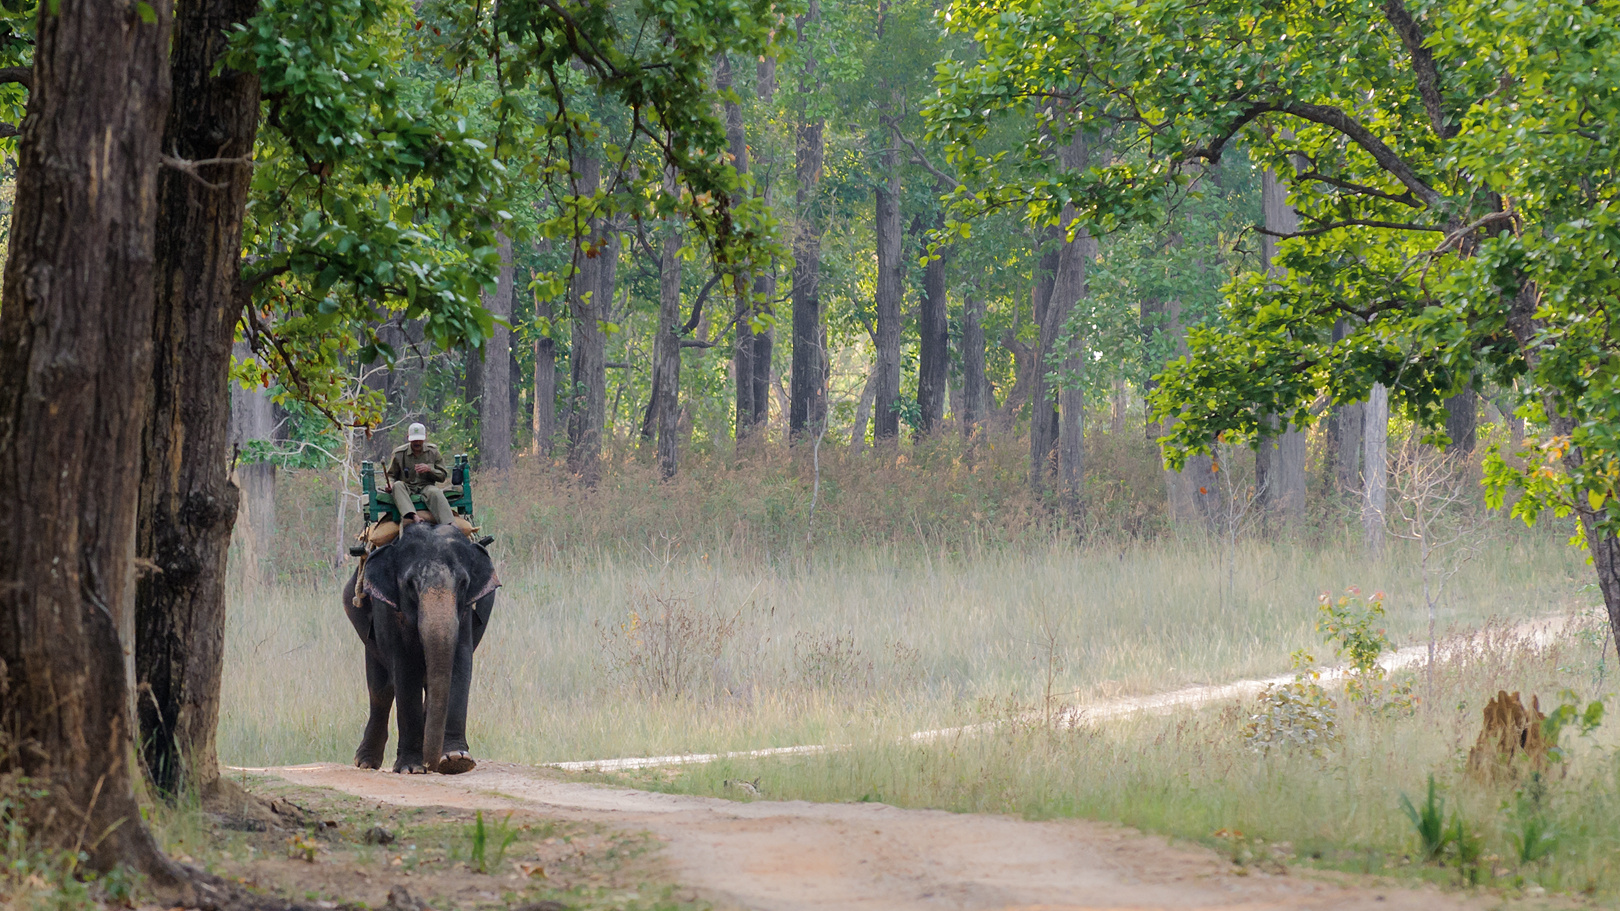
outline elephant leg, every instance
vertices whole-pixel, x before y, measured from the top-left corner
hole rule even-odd
[[[418,774],[426,772],[423,754],[425,718],[423,701],[425,669],[420,661],[403,658],[396,667],[395,698],[398,713],[397,720],[399,737],[394,772]]]
[[[395,697],[395,689],[388,666],[369,647],[366,651],[366,674],[369,697],[369,715],[360,744],[355,753],[355,766],[366,769],[378,769],[383,762],[388,735],[388,727]]]
[[[452,672],[445,731],[443,755],[440,760],[439,771],[446,774],[458,774],[472,770],[476,764],[471,756],[466,737],[466,720],[471,680],[473,652],[476,644],[473,629],[483,625],[468,611],[461,620],[456,654]]]

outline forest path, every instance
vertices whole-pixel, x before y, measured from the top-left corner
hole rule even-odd
[[[388,804],[524,811],[651,833],[665,844],[661,853],[674,881],[721,907],[765,911],[821,911],[825,909],[1004,909],[1008,911],[1080,911],[1084,909],[1218,909],[1225,911],[1352,911],[1356,909],[1431,911],[1488,907],[1485,898],[1445,894],[1431,887],[1416,889],[1372,885],[1348,877],[1272,875],[1237,867],[1208,849],[1179,846],[1120,827],[1076,820],[1034,822],[1002,816],[899,809],[880,804],[824,804],[759,800],[745,803],[700,797],[647,792],[556,780],[536,768],[484,761],[473,771],[459,776],[405,776],[326,763],[261,770],[303,786],[323,787]]]
[[[1501,903],[1492,897],[1445,894],[1431,887],[1382,886],[1366,879],[1322,873],[1275,875],[1234,865],[1209,849],[1178,845],[1122,827],[1079,820],[1035,822],[1003,816],[900,809],[881,804],[757,800],[748,802],[640,791],[557,779],[555,770],[482,760],[474,771],[461,775],[407,776],[328,763],[252,770],[393,805],[524,811],[652,833],[664,844],[662,854],[675,881],[724,908],[776,911],[839,909],[1077,911],[1084,909],[1220,909],[1224,911],[1295,911],[1486,908]],[[1078,724],[1252,696],[1267,684],[1292,680],[1289,675],[1180,689],[1155,695],[1098,700],[1065,711],[1057,723]],[[1574,616],[1548,616],[1439,642],[1437,661],[1465,658],[1474,649],[1507,636],[1545,645],[1568,630]],[[610,771],[708,761],[722,757],[822,752],[837,746],[811,745],[754,751],[553,763],[555,769]],[[1381,663],[1392,669],[1426,661],[1425,645],[1386,654]],[[916,740],[973,733],[985,725],[913,733]],[[1344,676],[1339,667],[1323,673],[1326,681]]]

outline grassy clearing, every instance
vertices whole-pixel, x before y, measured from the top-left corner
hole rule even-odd
[[[1314,644],[1315,595],[1352,584],[1389,591],[1390,634],[1401,646],[1420,641],[1424,627],[1415,568],[1401,549],[1371,569],[1352,547],[1246,546],[1239,552],[1235,591],[1223,591],[1220,553],[1191,541],[1125,547],[1050,547],[1033,554],[989,549],[970,556],[888,550],[821,551],[810,561],[768,563],[680,549],[638,559],[597,552],[506,566],[494,626],[479,655],[470,721],[474,747],[481,755],[534,762],[849,741],[865,733],[911,730],[969,720],[989,700],[1031,702],[1049,691],[1066,700],[1132,694],[1284,671],[1291,651]],[[230,617],[221,752],[229,762],[248,765],[349,759],[362,723],[365,702],[360,647],[330,585],[237,596]],[[1503,533],[1449,591],[1440,627],[1477,625],[1490,617],[1520,618],[1589,604],[1580,557],[1550,535]],[[678,673],[658,670],[658,655],[681,666]]]

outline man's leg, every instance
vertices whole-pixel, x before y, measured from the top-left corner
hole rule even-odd
[[[402,522],[408,517],[414,514],[415,507],[409,496],[406,486],[401,483],[396,483],[391,491],[379,493],[379,499],[386,498],[396,506]]]
[[[427,508],[433,515],[437,524],[447,524],[451,522],[453,517],[453,511],[441,487],[433,483],[422,487],[422,493],[427,502]]]

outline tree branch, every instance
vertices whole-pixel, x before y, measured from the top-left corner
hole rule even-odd
[[[8,138],[20,135],[18,128],[14,124],[0,122],[0,138]]]
[[[1397,195],[1372,187],[1325,175],[1314,169],[1297,174],[1295,180],[1311,180],[1361,195],[1373,196],[1416,208],[1421,208],[1419,201],[1409,192]]]
[[[1282,239],[1317,236],[1340,228],[1355,226],[1440,233],[1444,233],[1445,229],[1437,226],[1373,220],[1353,219],[1328,223],[1306,230],[1291,232],[1279,232],[1268,229],[1261,225],[1253,225],[1254,230],[1263,235]]]
[[[949,186],[953,191],[962,188],[961,183],[932,164],[913,140],[906,136],[899,130],[897,125],[892,128],[895,135],[910,148],[913,154],[913,162],[922,167],[940,182]],[[970,192],[966,192],[968,198],[978,200],[978,196]]]
[[[1438,71],[1432,54],[1426,46],[1420,28],[1401,0],[1385,0],[1383,7],[1386,18],[1399,36],[1410,57],[1416,80],[1416,86],[1435,132],[1441,139],[1450,139],[1457,135],[1460,127],[1448,120],[1444,111]]]
[[[27,88],[31,91],[33,86],[33,73],[31,67],[13,66],[0,68],[0,84],[20,84]]]
[[[690,317],[680,330],[680,335],[686,335],[693,331],[701,320],[702,310],[705,302],[711,291],[723,274],[717,270],[700,291],[694,303],[692,313]]]
[[[251,166],[254,162],[249,158],[215,158],[192,160],[185,159],[163,153],[160,157],[163,165],[186,174],[210,190],[219,190],[229,186],[229,182],[215,184],[203,178],[199,172],[199,168],[208,166],[226,164],[245,164]]]
[[[1195,148],[1180,160],[1203,159],[1213,164],[1218,164],[1226,145],[1241,129],[1262,115],[1269,112],[1279,110],[1279,106],[1269,103],[1256,103],[1244,109],[1232,123],[1206,145]]]
[[[1335,107],[1299,102],[1288,102],[1275,109],[1302,119],[1332,128],[1345,135],[1370,154],[1381,167],[1397,179],[1428,207],[1438,207],[1443,200],[1441,194],[1420,178],[1404,160],[1355,118]]]

